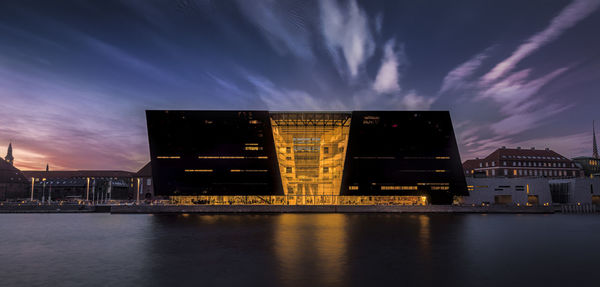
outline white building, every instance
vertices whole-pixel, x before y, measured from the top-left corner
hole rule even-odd
[[[552,205],[552,200],[548,183],[548,179],[540,178],[475,178],[467,177],[467,184],[470,195],[466,197],[461,198],[460,204],[477,204],[475,205],[488,204],[524,205],[522,206],[533,205]]]

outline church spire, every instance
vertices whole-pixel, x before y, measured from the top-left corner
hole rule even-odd
[[[14,161],[14,158],[12,154],[12,143],[9,143],[7,154],[5,158],[6,161],[12,165],[13,165]]]
[[[593,121],[593,157],[597,159],[599,159],[600,158],[598,153],[598,149],[596,140],[595,129],[595,121]]]

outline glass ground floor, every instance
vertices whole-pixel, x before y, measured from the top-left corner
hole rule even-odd
[[[264,196],[250,195],[239,195],[235,196],[217,195],[210,196],[205,194],[204,196],[171,196],[169,201],[173,204],[184,205],[202,204],[209,205],[428,205],[428,196],[351,196],[329,195],[268,195]]]

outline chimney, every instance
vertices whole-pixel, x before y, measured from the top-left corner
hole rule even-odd
[[[531,150],[535,150],[535,147],[531,147]]]
[[[502,146],[501,149],[506,149],[506,146]]]
[[[551,150],[549,148],[545,148],[546,152],[547,151]]]
[[[521,148],[522,147],[517,147],[517,150],[520,150]]]

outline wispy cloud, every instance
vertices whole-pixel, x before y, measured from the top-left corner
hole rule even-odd
[[[471,77],[481,65],[488,56],[489,48],[485,51],[477,54],[465,62],[455,68],[448,73],[444,78],[440,89],[438,94],[440,95],[452,90],[460,89],[464,89],[469,82]]]
[[[39,72],[40,76],[29,74],[24,76],[20,71],[0,69],[0,98],[11,108],[3,112],[0,130],[0,139],[12,139],[14,147],[15,165],[23,169],[42,169],[48,162],[53,169],[89,169],[118,167],[134,170],[140,167],[148,158],[144,123],[142,118],[132,114],[128,117],[130,99],[120,99],[121,105],[116,106],[115,101],[118,97],[96,89],[84,88],[77,83],[62,81],[51,75]]]
[[[238,0],[238,4],[240,9],[249,21],[257,27],[268,42],[278,53],[283,54],[290,52],[296,56],[306,60],[312,60],[314,57],[312,50],[311,34],[309,26],[308,16],[304,13],[298,11],[304,8],[301,6],[294,6],[290,3],[286,3],[278,1],[254,1]]]
[[[435,98],[431,97],[427,97],[418,95],[416,91],[412,90],[407,93],[407,94],[397,97],[395,102],[397,103],[396,105],[399,109],[406,110],[429,110],[431,106],[434,102]]]
[[[533,98],[540,90],[543,87],[568,70],[566,66],[538,78],[530,79],[531,69],[522,70],[511,74],[502,80],[489,86],[485,87],[481,90],[479,98],[490,98],[502,105],[500,111],[508,115],[525,112],[532,104],[539,104]]]
[[[573,106],[565,106],[553,104],[544,105],[540,108],[525,112],[513,113],[498,122],[494,123],[490,125],[491,130],[500,135],[507,137],[535,128],[541,124],[544,119],[549,118],[572,107]]]
[[[481,78],[484,83],[488,83],[497,80],[509,72],[522,60],[543,46],[555,40],[566,30],[570,28],[595,11],[600,5],[600,0],[575,0],[561,11],[556,17],[552,19],[549,25],[542,31],[532,36],[523,43],[512,53],[510,57],[499,63],[490,71]]]
[[[379,93],[390,93],[400,91],[400,87],[398,83],[399,79],[399,74],[398,70],[400,63],[400,58],[403,58],[404,54],[402,47],[399,52],[395,52],[395,43],[393,39],[388,41],[385,45],[384,50],[384,54],[381,65],[375,79],[373,86],[374,90]]]
[[[341,6],[336,0],[325,0],[319,1],[320,7],[321,30],[327,46],[337,66],[340,73],[347,74],[343,66],[344,62],[350,77],[356,77],[359,73],[360,69],[368,59],[373,55],[375,48],[375,44],[370,30],[366,13],[357,4],[355,0],[350,0]]]
[[[561,11],[544,30],[531,36],[514,50],[511,56],[495,64],[490,71],[482,75],[478,73],[485,61],[489,59],[492,48],[475,55],[467,61],[453,69],[446,75],[440,88],[438,96],[452,91],[471,95],[472,104],[484,103],[497,109],[489,112],[488,118],[494,118],[498,120],[473,123],[467,128],[459,132],[461,142],[467,153],[472,155],[497,148],[501,145],[514,145],[523,134],[542,125],[551,118],[573,107],[573,105],[548,98],[543,92],[546,87],[570,70],[572,66],[563,66],[542,74],[541,76],[535,74],[533,68],[525,68],[514,71],[519,62],[545,45],[555,40],[567,30],[589,15],[600,6],[600,0],[585,1],[575,0]]]
[[[270,110],[345,110],[349,108],[340,101],[336,99],[328,100],[321,97],[315,97],[303,91],[297,90],[292,90],[278,87],[271,81],[262,77],[253,75],[249,75],[248,80],[255,88],[255,92]]]

